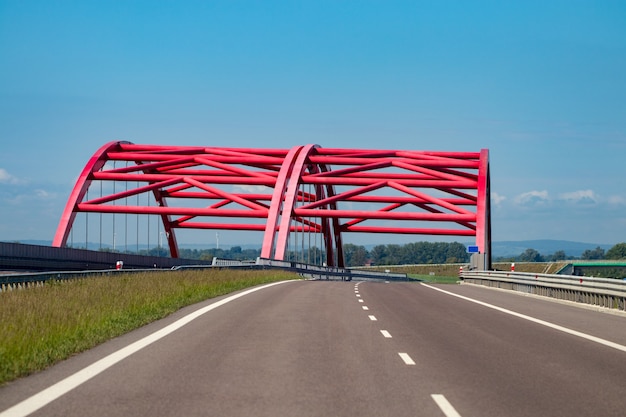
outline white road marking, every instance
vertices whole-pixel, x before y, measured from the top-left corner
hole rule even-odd
[[[370,309],[366,306],[362,306],[362,309],[364,310],[368,310]]]
[[[569,334],[613,348],[621,351],[626,352],[626,346],[584,333],[542,320],[513,311],[457,294],[434,287],[427,284],[421,283],[421,285],[440,292],[468,301],[517,317],[557,330]]]
[[[131,355],[170,334],[210,311],[246,295],[272,286],[295,281],[281,281],[253,288],[228,297],[195,311],[167,326],[103,358],[36,394],[24,400],[10,408],[0,413],[0,417],[22,417],[33,413],[116,364]]]
[[[400,352],[399,355],[405,363],[407,365],[415,365],[415,363],[410,356],[406,353],[404,353]]]
[[[444,395],[438,394],[432,394],[431,396],[436,403],[445,415],[447,417],[461,417],[460,415],[448,401]]]
[[[362,303],[365,301],[362,299],[357,300],[361,303]]]
[[[377,319],[374,315],[370,315],[368,316],[371,321],[377,321]],[[2,417],[1,415],[0,417]]]
[[[386,330],[380,330],[380,331],[385,338],[392,338],[391,334]]]
[[[356,297],[361,297],[361,295],[360,294],[356,294]]]

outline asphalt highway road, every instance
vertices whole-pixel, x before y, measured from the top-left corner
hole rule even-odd
[[[360,416],[498,416],[626,416],[626,317],[530,297],[467,285],[428,286],[412,283],[295,281],[264,288],[216,307],[226,296],[183,309],[172,316],[115,339],[38,374],[17,381],[0,388],[0,417],[12,415],[55,416]],[[82,371],[101,359],[119,355],[120,349],[151,336],[151,342],[121,358],[108,361],[98,372]],[[195,311],[204,313],[181,327],[166,334],[154,333],[187,318]],[[92,373],[61,392],[44,389],[62,385],[79,373]]]

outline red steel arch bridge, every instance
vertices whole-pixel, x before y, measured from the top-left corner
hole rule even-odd
[[[102,216],[113,216],[113,248],[117,234],[129,235],[128,216],[134,216],[138,236],[140,217],[156,219],[159,244],[167,243],[171,258],[179,255],[177,232],[190,229],[216,232],[216,240],[220,230],[257,232],[262,234],[261,257],[284,261],[288,251],[313,245],[325,253],[323,262],[330,266],[343,267],[343,236],[348,233],[371,233],[475,237],[475,249],[482,257],[480,266],[487,269],[491,263],[489,151],[485,149],[475,152],[453,152],[324,148],[312,144],[284,149],[144,145],[123,141],[114,141],[104,145],[88,160],[69,197],[53,240],[53,246],[64,247],[72,239],[78,216],[85,216],[85,235],[97,216],[102,230]]]

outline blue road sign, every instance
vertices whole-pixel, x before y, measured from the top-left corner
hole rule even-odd
[[[479,247],[476,245],[469,245],[467,248],[467,253],[479,253]]]

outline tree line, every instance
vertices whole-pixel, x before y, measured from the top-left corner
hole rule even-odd
[[[377,245],[368,250],[364,245],[346,244],[343,247],[345,266],[383,265],[460,263],[469,262],[469,257],[465,245],[457,242],[450,243],[438,242],[417,242],[403,245],[393,244]],[[214,257],[239,260],[252,260],[260,256],[260,249],[243,249],[239,246],[234,246],[227,249],[216,248],[204,249],[179,249],[179,257],[188,259],[210,260]],[[316,247],[312,247],[303,251],[289,251],[286,256],[287,260],[292,261],[315,264],[321,264],[325,258],[325,252]],[[149,250],[141,250],[138,254],[153,256],[170,256],[166,247],[156,247]]]
[[[569,256],[562,250],[557,251],[549,255],[544,255],[532,248],[527,249],[519,255],[514,257],[500,257],[494,260],[497,261],[503,261],[538,262],[553,262],[567,260],[573,260],[577,259],[584,260],[626,260],[626,243],[618,243],[606,251],[599,246],[594,249],[588,249],[583,252],[579,258],[573,256]]]
[[[347,244],[343,246],[345,266],[384,265],[427,264],[463,263],[469,262],[470,258],[465,245],[457,242],[448,243],[444,242],[416,242],[402,245],[396,244],[383,244],[374,246],[369,249],[363,245]],[[527,249],[518,256],[493,258],[497,262],[552,262],[577,259],[586,260],[626,260],[626,243],[619,243],[606,251],[600,247],[585,250],[579,258],[567,255],[564,251],[560,250],[548,255],[544,255],[531,248]],[[210,260],[214,257],[239,260],[253,260],[260,256],[261,249],[244,249],[240,246],[233,246],[226,249],[219,248],[199,249],[180,249],[179,257],[188,259]],[[304,251],[291,251],[287,253],[287,260],[320,265],[326,253],[315,246]],[[140,250],[138,254],[153,256],[169,256],[169,251],[163,247],[156,247],[149,250]]]

